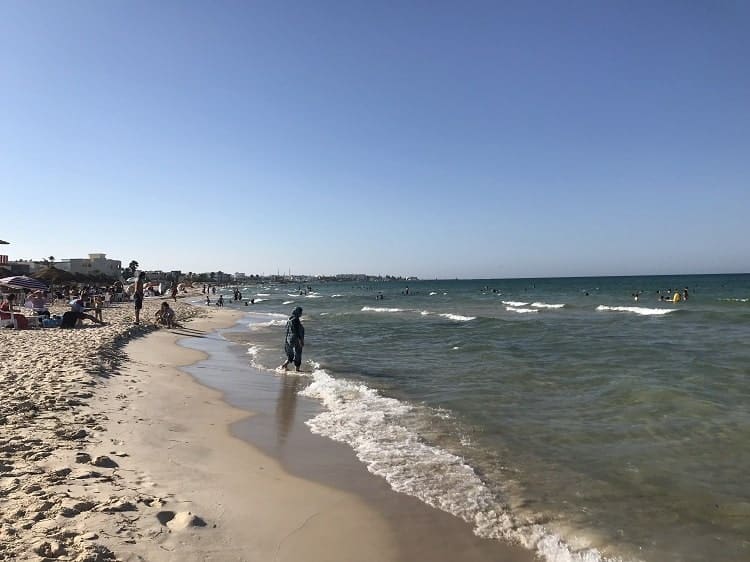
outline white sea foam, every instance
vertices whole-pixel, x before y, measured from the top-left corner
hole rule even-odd
[[[293,303],[296,301],[290,300],[286,301],[285,301],[281,304],[285,305],[288,305]]]
[[[419,313],[423,316],[426,316],[432,314],[431,312],[424,310]]]
[[[539,309],[523,308],[510,306],[506,306],[506,311],[509,311],[519,313],[535,313],[539,312]]]
[[[622,306],[612,306],[600,305],[595,309],[598,311],[604,311],[627,312],[642,315],[652,316],[653,315],[664,315],[675,311],[677,309],[657,308],[634,307]]]
[[[403,312],[405,309],[396,308],[392,308],[372,307],[364,306],[360,311],[375,312],[390,312],[388,313]]]
[[[470,466],[464,463],[462,458],[442,449],[429,445],[413,430],[408,427],[407,418],[416,414],[413,407],[398,400],[385,397],[363,384],[343,379],[334,379],[318,365],[313,364],[312,381],[300,394],[320,400],[327,409],[306,422],[313,432],[350,445],[369,471],[385,478],[394,490],[417,497],[429,505],[459,517],[471,524],[478,536],[519,543],[549,562],[604,562],[604,558],[594,549],[573,549],[548,529],[525,518],[517,517],[504,505],[499,502]]]
[[[256,303],[267,301],[269,299],[260,298],[256,298],[254,299]]]
[[[286,319],[288,316],[287,314],[279,313],[266,312],[264,313],[256,313],[256,317],[265,318],[282,318]]]
[[[330,296],[332,297],[330,298],[338,298],[344,296],[339,294],[335,294]]]
[[[257,293],[257,296],[262,297],[267,297],[272,296],[268,293]]]
[[[719,300],[727,302],[744,302],[742,303],[748,302],[749,298],[721,298],[723,299],[719,299]]]
[[[286,324],[287,320],[277,319],[272,319],[265,322],[255,322],[250,324],[249,326],[251,330],[255,330],[275,326],[282,326]]]
[[[533,307],[539,308],[554,309],[559,309],[565,307],[565,304],[549,304],[541,302],[535,302],[530,305]]]
[[[508,306],[515,307],[521,307],[528,306],[529,303],[525,302],[511,301],[501,301],[503,305],[504,304]]]
[[[313,293],[306,295],[305,294],[305,298],[323,298],[323,295],[315,294],[311,294]]]
[[[456,321],[459,321],[464,322],[474,320],[476,317],[465,316],[447,313],[441,313],[440,316],[443,317]]]
[[[248,349],[247,353],[250,357],[250,364],[254,367],[259,367],[256,360],[257,360],[258,353],[260,352],[260,348],[257,346],[250,346]]]
[[[429,293],[430,296],[437,295],[437,292],[433,292],[435,291]]]

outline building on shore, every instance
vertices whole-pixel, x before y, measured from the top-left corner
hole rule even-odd
[[[87,258],[72,258],[56,261],[52,264],[59,269],[75,274],[100,275],[102,274],[117,279],[121,277],[121,261],[117,260],[107,259],[105,253],[90,253]]]

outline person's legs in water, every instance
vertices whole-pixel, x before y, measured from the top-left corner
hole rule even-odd
[[[286,372],[288,368],[289,363],[294,361],[295,357],[295,352],[294,347],[287,343],[285,343],[285,351],[287,358],[281,366]]]

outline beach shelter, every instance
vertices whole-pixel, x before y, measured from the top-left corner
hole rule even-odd
[[[50,266],[33,274],[32,277],[47,282],[51,284],[56,283],[58,284],[73,281],[75,276],[71,273],[67,271],[59,269],[53,266]]]
[[[48,288],[46,284],[40,280],[25,276],[12,276],[8,277],[0,278],[0,284],[8,287],[20,289],[30,289],[35,290],[39,289],[44,290]]]

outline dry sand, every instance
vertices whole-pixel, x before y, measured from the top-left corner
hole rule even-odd
[[[107,380],[120,369],[124,356],[122,346],[132,337],[145,334],[156,328],[148,324],[134,325],[132,303],[105,308],[103,327],[86,322],[82,328],[64,330],[55,328],[28,330],[0,329],[0,480],[0,560],[19,560],[44,558],[78,560],[113,560],[110,536],[126,536],[133,526],[133,513],[153,501],[147,494],[134,493],[125,499],[124,489],[128,482],[117,471],[122,455],[112,447],[106,455],[94,454],[93,446],[104,441],[106,417],[96,397],[107,392]],[[178,315],[185,320],[204,313],[199,309],[178,302],[174,307]],[[152,318],[162,299],[146,299],[141,318]],[[52,312],[63,313],[69,306],[52,307]]]
[[[339,451],[327,463],[348,462],[358,476],[339,488],[291,475],[277,461],[229,433],[229,426],[250,414],[227,405],[217,391],[204,387],[177,368],[203,359],[202,353],[174,345],[178,337],[211,337],[212,330],[233,324],[239,313],[226,310],[209,310],[178,303],[175,308],[183,327],[172,330],[132,325],[132,304],[105,309],[105,325],[71,330],[0,330],[0,382],[4,391],[0,405],[0,560],[206,560],[353,561],[430,560],[531,560],[531,556],[519,549],[473,537],[463,522],[389,490],[385,484]],[[162,300],[146,300],[142,318],[151,318]]]

